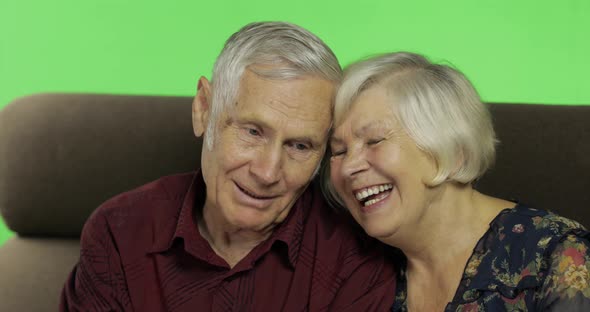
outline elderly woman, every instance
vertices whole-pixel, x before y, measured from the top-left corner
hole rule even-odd
[[[494,161],[496,140],[489,112],[468,80],[458,71],[448,66],[433,64],[420,55],[405,53],[391,53],[356,63],[347,69],[343,83],[336,97],[334,129],[330,144],[331,150],[328,196],[344,206],[369,235],[393,247],[402,254],[394,311],[590,311],[590,233],[578,223],[551,213],[483,194],[473,189],[472,185]]]

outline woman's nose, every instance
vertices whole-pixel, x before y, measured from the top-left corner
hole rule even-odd
[[[343,160],[342,169],[342,174],[346,176],[352,176],[368,169],[369,168],[369,164],[366,157],[364,150],[360,149],[355,149],[349,151],[345,156]]]

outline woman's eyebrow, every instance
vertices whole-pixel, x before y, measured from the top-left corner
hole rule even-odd
[[[368,133],[372,133],[376,131],[388,131],[391,127],[390,123],[380,120],[379,121],[368,123],[360,128],[356,131],[355,132],[355,136],[360,137],[361,137],[368,134]]]
[[[343,140],[338,137],[334,136],[335,135],[332,135],[329,140],[329,145],[336,144],[343,144]]]

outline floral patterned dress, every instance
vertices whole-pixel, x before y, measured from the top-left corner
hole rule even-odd
[[[465,268],[460,284],[452,302],[447,305],[445,311],[590,311],[590,233],[583,226],[576,222],[546,211],[534,209],[518,204],[515,208],[502,210],[490,224],[490,227],[477,244]],[[406,294],[405,264],[402,262],[396,294],[396,301],[390,311],[395,312],[407,311]]]

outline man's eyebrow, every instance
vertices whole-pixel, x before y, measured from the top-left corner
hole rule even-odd
[[[232,119],[236,124],[241,125],[250,124],[263,128],[270,128],[268,124],[263,121],[259,119],[253,118],[246,116],[247,117],[240,116],[242,117],[235,117]]]
[[[308,135],[307,133],[302,135],[288,138],[289,141],[302,142],[309,143],[314,147],[318,147],[322,146],[323,140],[320,136],[313,134]],[[263,120],[255,118],[246,117],[243,117],[234,119],[234,122],[239,125],[250,124],[262,128],[263,130],[267,130],[274,131],[274,129],[267,123]]]

